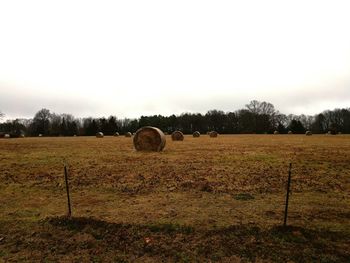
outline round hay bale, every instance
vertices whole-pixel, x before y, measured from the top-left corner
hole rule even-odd
[[[101,132],[97,132],[99,133],[96,133],[96,138],[103,138],[104,136],[105,135]]]
[[[312,135],[312,132],[310,131],[306,131],[305,135],[310,136]]]
[[[218,136],[218,132],[214,131],[211,131],[209,134],[210,137],[212,138],[216,138]]]
[[[172,140],[175,141],[182,141],[184,140],[184,136],[182,132],[180,131],[174,131],[171,135]]]
[[[126,134],[125,132],[125,137],[132,137],[132,133],[131,132],[127,132]]]
[[[11,137],[10,134],[6,134],[5,133],[4,138],[10,138]]]
[[[19,137],[20,138],[24,138],[26,136],[24,134],[20,134]]]
[[[115,132],[114,136],[117,137],[121,134],[117,133],[119,132]]]
[[[196,138],[200,137],[200,132],[199,131],[195,131],[193,134],[193,137]]]
[[[42,137],[44,135],[40,134],[39,133],[38,137]]]
[[[159,129],[155,127],[147,126],[138,129],[133,139],[134,146],[137,151],[162,151],[164,148],[166,143],[166,139],[164,133]]]
[[[278,130],[274,131],[274,135],[278,135],[280,133],[277,131]]]
[[[292,131],[288,131],[288,134],[293,134],[293,132]]]

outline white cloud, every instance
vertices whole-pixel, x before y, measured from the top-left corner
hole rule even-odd
[[[167,114],[185,111],[203,111],[214,108],[234,110],[253,99],[270,101],[283,110],[306,111],[311,114],[319,111],[320,105],[327,108],[348,103],[350,99],[350,86],[344,88],[339,82],[350,77],[350,35],[348,31],[350,20],[348,13],[350,5],[348,1],[316,1],[307,1],[153,1],[0,1],[0,90],[3,102],[16,93],[17,106],[10,107],[6,104],[0,104],[0,109],[9,115],[28,116],[28,108],[20,105],[28,105],[32,109],[39,109],[45,105],[55,111],[65,110],[79,116],[86,114],[97,116],[113,114],[134,117],[144,114]],[[29,102],[27,94],[39,94],[37,101],[34,96]],[[81,106],[74,108],[74,102]],[[311,94],[315,99],[308,99]]]

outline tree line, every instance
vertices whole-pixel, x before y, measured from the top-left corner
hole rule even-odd
[[[233,112],[226,112],[219,110],[209,110],[206,114],[196,113],[185,113],[178,115],[163,116],[161,115],[145,116],[135,119],[124,118],[120,119],[115,116],[96,118],[91,117],[85,118],[76,118],[70,114],[56,114],[47,109],[42,109],[38,111],[32,119],[20,119],[10,120],[0,123],[0,134],[8,133],[13,137],[18,137],[22,135],[29,136],[37,136],[40,134],[43,136],[90,136],[94,135],[98,132],[102,132],[106,135],[112,135],[117,132],[121,134],[128,132],[134,132],[139,128],[145,126],[155,126],[168,133],[179,130],[186,134],[190,134],[196,131],[203,133],[214,130],[222,134],[257,134],[272,133],[277,130],[281,134],[291,131],[296,134],[303,134],[307,129],[315,133],[323,133],[330,132],[334,134],[339,132],[344,133],[350,133],[350,108],[327,110],[313,116],[301,115],[286,115],[281,113],[270,103],[253,100],[242,109],[237,110]],[[0,112],[0,118],[4,118],[4,114]]]

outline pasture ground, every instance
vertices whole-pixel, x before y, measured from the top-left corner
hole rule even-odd
[[[350,262],[350,135],[327,136],[323,135],[220,135],[217,139],[202,135],[199,139],[186,136],[184,142],[172,142],[168,135],[165,150],[160,153],[144,153],[133,150],[132,138],[118,137],[105,137],[101,139],[93,137],[27,138],[0,139],[0,262],[193,262],[219,261],[224,262],[254,261],[259,262]],[[288,229],[282,229],[286,182],[289,162],[293,163]],[[73,215],[72,219],[66,219],[66,196],[63,173],[63,159],[67,160],[69,172]]]

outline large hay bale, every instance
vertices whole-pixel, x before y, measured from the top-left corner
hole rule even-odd
[[[119,132],[115,132],[114,136],[117,137],[121,134],[117,133]]]
[[[126,134],[125,132],[125,137],[132,137],[132,133],[131,132],[127,132]]]
[[[279,133],[280,132],[276,130],[275,132],[274,130],[274,135],[278,135]]]
[[[195,131],[193,134],[193,137],[197,138],[200,137],[200,132],[199,131]]]
[[[43,135],[41,134],[39,134],[38,137],[43,137]]]
[[[218,136],[218,132],[214,131],[210,131],[212,132],[209,132],[209,136],[212,138],[216,138]]]
[[[134,146],[137,151],[162,151],[164,148],[166,143],[166,139],[164,133],[159,129],[155,127],[147,126],[138,129],[133,139]]]
[[[4,134],[4,138],[10,138],[11,137],[10,134]]]
[[[19,137],[20,138],[24,138],[26,136],[24,134],[20,134]]]
[[[292,131],[288,131],[288,134],[293,134],[293,132]]]
[[[104,136],[105,135],[101,132],[97,132],[99,133],[96,133],[96,137],[99,138],[103,138]]]
[[[306,131],[305,135],[310,136],[312,135],[312,132],[308,130],[309,131]]]
[[[180,131],[174,131],[171,135],[172,140],[175,141],[182,141],[184,140],[184,136],[182,132]]]

